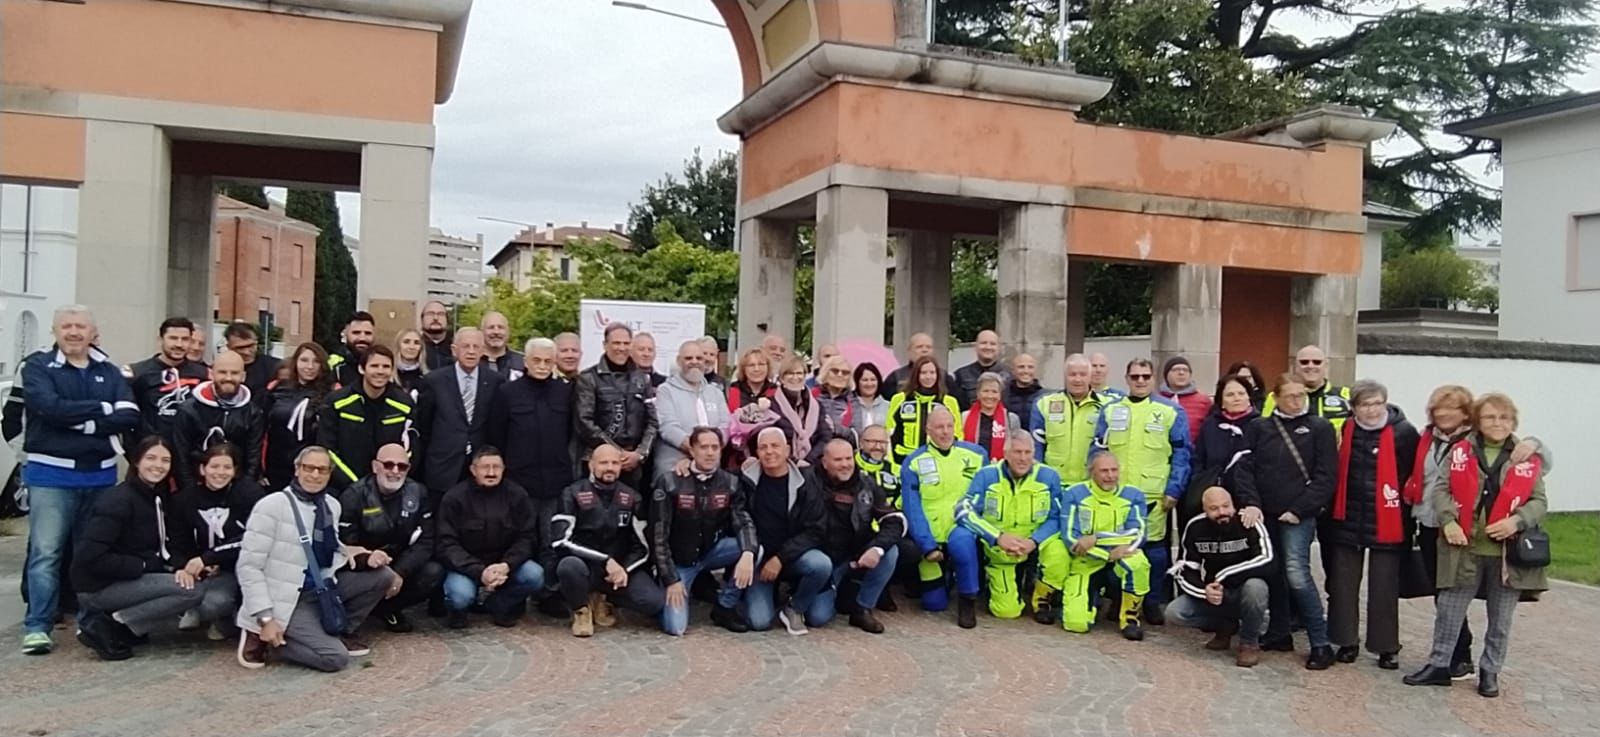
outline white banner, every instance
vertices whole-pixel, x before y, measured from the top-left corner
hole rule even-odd
[[[615,322],[627,325],[636,333],[647,332],[654,337],[657,348],[654,369],[662,374],[671,375],[679,346],[685,341],[699,338],[705,334],[705,305],[695,304],[664,303],[585,299],[580,301],[580,333],[584,369],[603,358],[603,334],[606,325]]]

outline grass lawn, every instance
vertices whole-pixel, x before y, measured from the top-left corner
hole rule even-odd
[[[1542,524],[1551,538],[1552,562],[1547,571],[1550,577],[1594,585],[1600,585],[1600,512],[1563,512],[1548,514]]]

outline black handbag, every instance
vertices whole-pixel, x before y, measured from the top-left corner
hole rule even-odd
[[[1550,541],[1547,533],[1541,528],[1536,527],[1520,532],[1508,541],[1505,546],[1505,561],[1512,566],[1520,568],[1535,569],[1547,567],[1551,561]]]
[[[314,591],[318,602],[321,624],[325,633],[335,636],[343,636],[348,626],[348,615],[344,604],[333,582],[330,572],[318,570],[310,577],[314,583]],[[296,500],[290,491],[286,489],[282,492],[289,497],[291,513],[295,520],[300,540],[306,557],[308,573],[316,569],[317,564],[311,536],[307,532],[299,514]]]
[[[1410,548],[1403,552],[1399,572],[1399,598],[1408,599],[1431,597],[1437,594],[1437,583],[1430,574],[1424,559],[1425,553],[1414,541]],[[1420,529],[1419,534],[1424,534]]]

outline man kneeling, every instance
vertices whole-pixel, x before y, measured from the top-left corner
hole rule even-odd
[[[1229,648],[1232,634],[1237,631],[1240,641],[1235,665],[1248,668],[1258,664],[1260,656],[1259,638],[1263,630],[1268,602],[1267,578],[1274,563],[1274,553],[1265,527],[1259,520],[1254,526],[1245,526],[1236,514],[1231,496],[1225,488],[1212,486],[1202,496],[1203,514],[1193,517],[1183,528],[1180,558],[1172,570],[1180,590],[1185,594],[1169,604],[1166,610],[1168,622],[1177,626],[1214,627],[1215,636],[1204,646],[1209,650],[1224,651]]]
[[[475,453],[470,464],[471,480],[462,482],[447,492],[440,504],[437,525],[437,557],[447,570],[443,585],[448,614],[447,626],[455,630],[467,627],[467,611],[483,592],[487,595],[482,601],[496,626],[515,627],[524,612],[527,599],[544,587],[545,567],[534,559],[542,549],[533,503],[520,485],[504,478],[505,465],[499,450],[486,446]]]
[[[552,519],[551,536],[560,559],[556,569],[560,591],[573,613],[571,631],[575,637],[591,637],[596,624],[606,628],[617,623],[611,610],[612,598],[646,617],[657,617],[664,607],[664,593],[647,569],[650,553],[640,528],[634,522],[644,503],[639,493],[620,480],[624,450],[604,443],[593,450],[589,462],[590,476],[563,489],[558,513]]]
[[[1061,596],[1062,625],[1067,631],[1087,632],[1093,620],[1093,583],[1097,573],[1109,568],[1123,590],[1119,623],[1122,636],[1133,641],[1144,639],[1139,619],[1143,598],[1150,591],[1150,565],[1140,547],[1146,536],[1147,515],[1144,491],[1120,483],[1120,464],[1112,453],[1099,453],[1090,462],[1091,480],[1071,486],[1052,507],[1061,531],[1040,546],[1039,557],[1041,572],[1039,585],[1048,586],[1047,597]]]

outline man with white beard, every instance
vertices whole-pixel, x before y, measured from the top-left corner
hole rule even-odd
[[[721,432],[725,444],[730,417],[725,398],[718,388],[706,379],[706,357],[703,345],[698,340],[689,340],[680,346],[673,375],[657,388],[656,405],[659,428],[653,452],[653,477],[671,473],[678,462],[690,456],[690,432],[696,427],[711,427]]]

